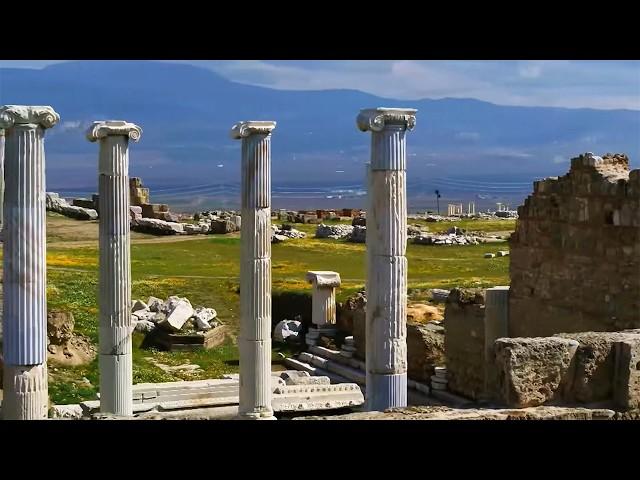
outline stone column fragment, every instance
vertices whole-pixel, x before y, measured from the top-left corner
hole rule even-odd
[[[330,271],[308,271],[306,275],[307,281],[311,283],[313,287],[312,298],[312,323],[319,327],[327,325],[332,325],[336,323],[336,311],[335,288],[341,286],[341,281],[339,273]]]
[[[4,225],[4,220],[3,211],[5,183],[4,180],[4,167],[5,145],[5,134],[4,129],[0,128],[0,230],[1,232]]]
[[[47,341],[46,320],[47,314],[46,291],[46,229],[44,132],[58,123],[60,117],[50,106],[25,106],[7,105],[0,108],[0,128],[5,130],[5,175],[9,180],[6,184],[4,203],[3,313],[4,395],[2,412],[5,419],[47,419],[48,403],[46,352]]]
[[[132,416],[132,353],[131,336],[133,328],[131,317],[131,275],[130,260],[129,179],[128,174],[129,162],[128,145],[130,139],[137,142],[142,132],[139,126],[123,121],[95,121],[87,132],[87,139],[92,142],[100,141],[99,162],[99,247],[100,251],[99,264],[99,362],[100,384],[100,412],[123,416]]]
[[[372,131],[371,160],[368,175],[367,243],[367,295],[366,326],[367,410],[377,410],[407,406],[407,353],[406,334],[407,272],[406,248],[407,234],[406,178],[406,132],[413,129],[416,122],[415,109],[378,108],[362,110],[356,120],[360,131]]]
[[[237,123],[231,130],[232,139],[242,139],[241,180],[241,216],[242,220],[240,280],[240,332],[239,336],[240,366],[239,417],[246,419],[273,419],[271,380],[271,133],[277,123],[269,121],[250,121]]]
[[[508,331],[508,324],[509,286],[499,286],[486,289],[485,296],[484,327],[485,357],[485,396],[488,398],[494,398],[497,394],[497,370],[495,361],[494,348],[495,341],[499,338],[504,338],[509,336]]]

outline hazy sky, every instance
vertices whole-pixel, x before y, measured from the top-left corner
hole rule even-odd
[[[176,60],[182,62],[209,69],[233,81],[281,89],[355,89],[384,97],[399,99],[439,98],[446,97],[474,98],[502,105],[545,106],[640,109],[640,61],[500,61],[354,60],[280,60],[276,61],[256,60]],[[59,61],[28,60],[20,61],[0,61],[0,67],[39,68]]]

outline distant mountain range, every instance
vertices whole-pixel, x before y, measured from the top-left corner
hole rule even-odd
[[[139,124],[144,130],[140,143],[131,146],[131,174],[141,176],[146,184],[160,188],[239,182],[239,142],[228,137],[231,126],[239,120],[276,120],[278,125],[273,135],[273,182],[293,186],[299,184],[360,185],[369,153],[370,135],[359,132],[354,123],[359,109],[386,105],[418,108],[417,128],[408,138],[408,172],[410,180],[428,190],[435,185],[473,185],[485,193],[500,182],[527,183],[529,178],[565,173],[569,158],[585,151],[628,153],[636,169],[640,152],[640,111],[501,106],[471,99],[452,99],[405,101],[381,98],[354,90],[286,91],[245,85],[229,81],[208,70],[187,65],[147,61],[76,61],[52,65],[43,69],[0,69],[0,104],[52,105],[61,116],[61,123],[47,133],[47,166],[48,188],[95,188],[97,173],[97,147],[83,138],[89,122],[102,119],[122,119]]]

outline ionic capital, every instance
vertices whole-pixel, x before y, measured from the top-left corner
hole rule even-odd
[[[57,124],[60,119],[60,115],[49,106],[34,106],[12,105],[0,106],[0,129],[8,129],[14,127],[14,125],[29,124],[39,126],[45,129],[50,128]]]
[[[237,123],[232,128],[230,134],[232,139],[237,139],[246,138],[252,135],[257,134],[269,135],[276,126],[276,121],[246,121]]]
[[[127,136],[135,142],[138,142],[142,133],[142,129],[137,125],[123,121],[108,120],[110,121],[95,121],[87,131],[86,136],[91,143],[108,136]]]
[[[385,108],[381,107],[373,109],[365,109],[361,111],[357,118],[357,125],[360,130],[364,132],[368,131],[379,132],[390,126],[403,127],[410,131],[413,130],[416,124],[416,109],[390,108]]]

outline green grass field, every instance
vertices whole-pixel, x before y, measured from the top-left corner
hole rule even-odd
[[[239,307],[239,275],[240,239],[237,235],[157,238],[135,233],[132,237],[132,298],[145,299],[151,295],[163,298],[173,295],[186,296],[193,303],[215,308],[220,319],[230,326],[231,332],[237,332]],[[47,290],[49,309],[58,308],[72,310],[76,323],[76,331],[86,335],[97,345],[97,281],[98,267],[97,226],[94,222],[79,222],[50,213],[48,217]],[[312,238],[316,225],[296,225],[295,228],[308,232],[310,237],[272,245],[272,275],[274,292],[297,291],[311,291],[304,274],[309,270],[333,270],[340,273],[343,284],[337,295],[339,301],[365,286],[365,245],[336,240]],[[483,287],[508,284],[508,257],[484,259],[482,254],[508,248],[505,242],[471,246],[435,246],[407,245],[409,289],[417,292],[430,288],[451,288],[457,286],[472,286]],[[141,349],[142,335],[135,333],[134,338],[134,383],[213,378],[225,373],[238,372],[238,353],[233,334],[221,348],[197,352],[163,352]],[[53,403],[71,403],[96,398],[98,383],[97,360],[90,364],[74,368],[50,365],[50,395]],[[440,223],[436,226],[445,230],[454,225],[471,230],[503,232],[514,230],[515,221],[489,221]],[[187,362],[196,363],[203,368],[196,374],[166,373],[154,364],[179,365]],[[438,231],[433,223],[429,223],[430,231]]]

